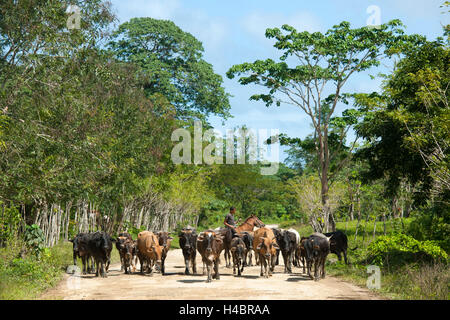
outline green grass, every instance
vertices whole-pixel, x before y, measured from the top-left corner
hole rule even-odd
[[[449,299],[450,270],[448,265],[440,263],[435,263],[431,264],[406,264],[393,268],[380,267],[381,275],[381,285],[379,290],[371,289],[383,297],[390,299]],[[367,259],[367,245],[378,237],[385,234],[383,224],[383,222],[377,221],[374,235],[374,221],[361,221],[358,227],[358,233],[355,240],[355,235],[357,227],[357,221],[351,221],[347,222],[337,222],[336,229],[345,232],[348,238],[348,259],[351,264],[347,265],[343,262],[338,262],[336,254],[330,254],[327,259],[326,266],[327,274],[338,277],[357,285],[366,288],[366,283],[368,278],[367,267],[370,263]],[[386,235],[407,230],[408,225],[411,223],[411,219],[404,218],[403,222],[399,219],[392,220],[386,222]],[[299,232],[301,236],[307,236],[313,233],[313,229],[308,225],[295,224],[288,227],[293,227]],[[358,248],[353,251],[349,249],[356,247]]]
[[[0,300],[22,300],[39,299],[40,295],[46,290],[55,286],[61,280],[69,265],[73,265],[72,243],[62,241],[57,245],[44,251],[39,260],[31,254],[20,258],[20,253],[24,248],[23,243],[18,241],[8,244],[7,248],[0,248]],[[111,254],[111,262],[113,263],[121,261],[117,250],[114,247]],[[81,267],[81,260],[76,263]]]

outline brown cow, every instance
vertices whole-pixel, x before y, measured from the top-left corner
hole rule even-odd
[[[207,278],[206,282],[211,282],[211,277],[217,279],[215,280],[220,280],[219,268],[221,251],[223,250],[223,235],[217,234],[212,230],[208,230],[199,234],[197,238],[197,249],[202,257],[202,261],[207,268]],[[212,276],[212,266],[214,263],[214,275]]]
[[[270,228],[263,227],[255,231],[254,236],[253,246],[255,253],[255,255],[259,256],[259,262],[261,266],[261,271],[260,276],[264,276],[267,278],[271,275],[275,265],[276,254],[276,250],[279,249],[275,236],[273,232]],[[262,271],[264,266],[265,272]]]
[[[163,247],[159,245],[159,241],[157,236],[153,232],[149,231],[143,231],[138,234],[137,244],[138,250],[138,256],[141,266],[140,272],[143,273],[143,265],[145,261],[148,267],[146,272],[152,274],[154,262],[161,268],[161,263],[162,257]]]
[[[167,254],[170,248],[171,242],[174,239],[168,234],[170,233],[166,232],[161,231],[157,233],[159,244],[163,248],[161,262],[162,260],[161,267],[161,272],[163,276],[165,273],[165,260],[167,256]]]

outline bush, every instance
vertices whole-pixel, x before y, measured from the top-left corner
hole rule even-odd
[[[42,250],[44,249],[45,241],[44,235],[41,229],[35,224],[34,224],[30,226],[26,226],[26,229],[24,235],[24,240],[27,247],[29,249],[33,252],[36,257],[39,257]]]
[[[431,241],[419,241],[411,237],[404,234],[395,234],[391,236],[380,236],[367,247],[368,260],[375,264],[382,266],[386,265],[391,267],[403,265],[406,263],[413,263],[438,261],[446,263],[448,258],[448,257],[445,251]]]
[[[416,211],[412,213],[412,221],[407,230],[407,234],[419,240],[433,240],[448,253],[450,250],[450,237],[447,236],[450,234],[450,216],[448,213],[448,208],[444,208],[436,206],[432,208],[424,210]]]
[[[1,200],[0,203],[0,247],[5,246],[8,241],[12,240],[15,235],[17,234],[18,230],[21,220],[21,215],[18,209],[13,206],[9,207],[5,205]]]

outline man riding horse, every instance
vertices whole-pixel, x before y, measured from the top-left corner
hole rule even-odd
[[[230,213],[225,217],[224,222],[225,227],[219,231],[224,235],[224,247],[225,251],[224,254],[226,263],[226,267],[231,267],[231,258],[230,249],[231,241],[233,237],[236,233],[240,233],[244,231],[253,231],[253,227],[263,227],[264,223],[257,217],[254,215],[252,215],[245,220],[241,225],[237,227],[234,218],[236,211],[237,210],[233,207],[230,208]],[[241,220],[239,218],[238,222]]]
[[[233,206],[232,208],[231,206],[230,211],[226,216],[224,221],[224,225],[225,225],[227,229],[231,230],[231,235],[234,235],[235,231],[236,233],[235,227],[236,229],[236,224],[234,218],[235,212],[236,214],[236,210]]]

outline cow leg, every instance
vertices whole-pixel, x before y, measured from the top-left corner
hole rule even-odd
[[[143,258],[141,256],[137,257],[139,258],[140,268],[140,273],[143,274],[144,274],[143,270],[144,270],[143,264],[144,264]]]
[[[270,275],[271,275],[275,268],[275,257],[272,255],[271,255],[268,261],[268,263],[270,271]]]
[[[292,273],[292,263],[293,257],[292,252],[289,252],[288,257],[288,273]]]
[[[293,265],[294,267],[298,267],[297,256],[296,251],[295,249],[292,255],[292,259]]]
[[[99,275],[99,269],[100,265],[97,261],[96,266],[96,277],[100,276]]]
[[[162,275],[165,275],[165,261],[166,257],[164,257],[161,262],[161,271]]]
[[[231,261],[232,257],[231,259],[231,254],[229,249],[227,248],[225,252],[226,267],[229,268],[233,267],[230,265],[232,264]],[[228,257],[228,261],[227,259]]]
[[[264,258],[263,263],[264,263],[265,273],[265,278],[269,278],[270,265],[270,261],[268,259]]]
[[[233,254],[233,275],[236,274],[236,264],[237,264],[235,256]]]
[[[247,257],[248,253],[247,250],[244,254],[244,256],[243,265],[247,266]]]
[[[264,259],[260,253],[259,255],[259,260],[261,268],[260,276],[262,276],[260,277],[264,276],[263,267],[265,266],[263,266],[264,264],[262,260]]]
[[[345,264],[348,264],[347,255],[347,254],[346,250],[343,250],[343,252]]]
[[[311,271],[313,263],[313,259],[312,258],[308,258],[310,259],[307,259],[307,270],[308,276],[312,279],[314,279],[311,273]]]
[[[220,280],[219,266],[218,257],[215,261],[214,259],[214,266],[215,278],[216,280]]]
[[[133,274],[136,270],[135,259],[136,258],[132,256],[131,258],[131,262],[132,272]]]
[[[100,262],[101,266],[101,276],[104,278],[108,277],[107,276],[106,271],[107,267],[106,269],[105,264],[103,261]]]
[[[189,263],[190,261],[189,256],[185,256],[185,275],[189,275],[190,274],[189,267]]]
[[[248,262],[248,266],[253,266],[252,261],[252,250],[249,250],[248,255],[249,257]]]
[[[305,274],[305,262],[306,264],[305,259],[304,257],[301,257],[301,259],[303,270],[303,274]]]
[[[212,281],[211,276],[211,264],[208,264],[206,265],[207,269],[207,281],[206,281],[207,283]]]
[[[241,276],[241,264],[239,259],[237,263],[238,276]]]
[[[86,265],[85,258],[84,256],[81,257],[82,263],[82,274],[86,274],[86,268],[85,263]]]
[[[288,258],[286,253],[284,252],[282,252],[284,263],[284,273],[288,273]]]
[[[317,281],[319,280],[318,273],[319,265],[320,261],[319,258],[315,258],[314,261],[314,280]]]
[[[192,262],[192,266],[193,274],[196,274],[197,272],[196,266],[195,251],[191,256]]]
[[[125,274],[129,274],[131,270],[130,268],[130,264],[129,257],[125,257],[127,258],[124,258],[124,264]]]
[[[124,263],[123,259],[124,261],[122,254],[120,254],[121,269],[120,270],[121,272],[124,271]]]
[[[203,275],[205,275],[207,274],[207,268],[204,262],[203,263],[203,273],[202,271]]]
[[[153,260],[147,260],[147,273],[151,276],[153,276]]]
[[[326,257],[327,256],[323,257],[321,262],[322,270],[322,278],[325,278],[325,267]]]

